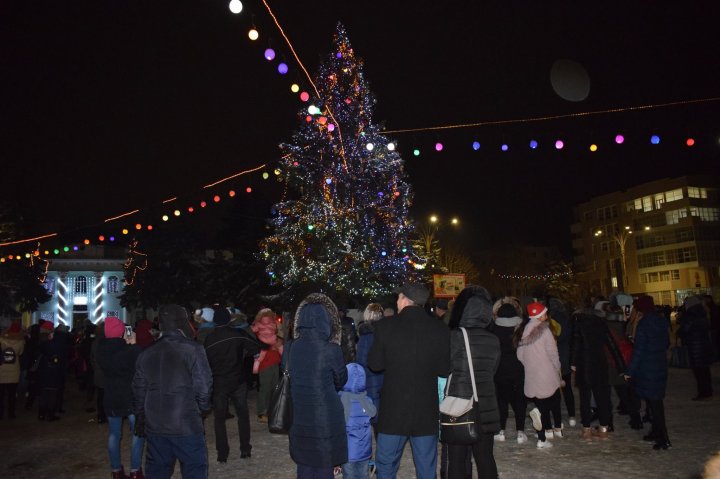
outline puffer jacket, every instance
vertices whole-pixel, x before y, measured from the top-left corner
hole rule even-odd
[[[627,373],[630,377],[636,392],[640,398],[648,400],[664,400],[668,374],[668,368],[666,352],[670,344],[668,328],[666,319],[658,313],[644,313],[637,325],[632,357]]]
[[[473,296],[462,306],[459,327],[451,330],[450,337],[451,375],[449,379],[448,395],[457,397],[468,398],[472,397],[473,391],[464,336],[460,327],[465,328],[468,338],[478,398],[478,422],[483,433],[497,433],[500,429],[500,422],[496,396],[494,379],[500,360],[500,342],[496,335],[486,329],[492,323],[492,303],[489,298],[478,296]]]
[[[150,435],[163,436],[186,436],[204,433],[204,429],[200,413],[211,409],[210,396],[212,384],[212,375],[204,349],[201,345],[187,338],[180,330],[171,331],[165,331],[156,343],[142,352],[136,361],[136,369],[132,384],[134,413],[145,417],[145,432]]]
[[[683,344],[687,346],[688,350],[688,355],[691,367],[708,367],[712,364],[713,358],[713,350],[710,335],[710,324],[703,306],[698,304],[685,311],[680,318],[680,328],[677,336],[681,338]]]
[[[123,417],[132,414],[132,390],[131,386],[135,371],[136,360],[140,353],[140,348],[136,345],[127,344],[123,338],[102,338],[97,348],[97,362],[102,371],[104,379],[104,408],[107,416],[114,417]]]
[[[536,319],[530,319],[525,328],[516,352],[518,358],[524,366],[525,374],[524,392],[527,397],[543,399],[551,396],[557,391],[561,384],[561,366],[556,343],[547,321],[540,321]]]
[[[500,363],[495,375],[495,382],[498,384],[517,384],[522,385],[524,381],[524,368],[521,362],[517,358],[516,352],[512,342],[513,335],[516,329],[522,322],[522,318],[517,316],[512,318],[498,317],[491,331],[498,337],[501,351]]]
[[[379,407],[380,397],[380,391],[382,387],[384,377],[382,372],[375,372],[367,368],[369,351],[372,347],[374,340],[374,326],[372,321],[361,321],[358,326],[359,338],[357,348],[356,362],[364,367],[365,371],[367,396],[371,398],[376,407]],[[372,420],[376,423],[377,416]]]
[[[298,307],[293,324],[293,341],[283,349],[283,366],[288,368],[293,402],[293,421],[289,433],[289,444],[290,456],[295,463],[318,468],[327,468],[347,462],[348,454],[343,407],[337,392],[346,383],[347,373],[340,345],[341,327],[337,307],[324,295],[316,293],[308,296]]]
[[[612,354],[616,364],[622,364],[622,359],[610,334],[605,316],[594,310],[583,310],[575,316],[574,336],[572,354],[572,365],[576,367],[576,382],[579,387],[606,386],[610,385],[610,366],[607,355],[607,350]]]
[[[348,447],[348,462],[357,462],[370,459],[372,451],[372,437],[371,418],[377,414],[375,406],[366,393],[366,380],[363,366],[357,363],[348,363],[346,367],[348,374],[348,380],[339,394],[344,409]]]

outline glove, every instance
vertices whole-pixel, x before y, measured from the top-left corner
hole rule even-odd
[[[145,430],[145,419],[144,415],[141,414],[136,416],[135,426],[134,431],[134,435],[141,438],[145,438],[146,437]]]

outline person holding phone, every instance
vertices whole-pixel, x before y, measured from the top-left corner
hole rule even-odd
[[[122,479],[126,477],[121,459],[121,449],[120,445],[124,418],[128,419],[130,429],[133,433],[130,472],[129,478],[144,478],[141,466],[144,446],[144,439],[134,435],[135,425],[135,416],[132,412],[132,390],[131,386],[135,371],[135,364],[141,350],[136,344],[136,337],[131,326],[124,324],[119,318],[110,316],[105,319],[104,329],[105,337],[98,345],[98,363],[104,373],[105,383],[104,408],[108,417],[108,453],[110,458],[112,478]]]

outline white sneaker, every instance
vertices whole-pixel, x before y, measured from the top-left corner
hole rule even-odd
[[[545,449],[552,448],[553,446],[553,444],[549,441],[544,441],[538,440],[537,443],[537,449]]]
[[[505,437],[504,430],[500,430],[497,434],[494,435],[494,440],[497,441],[503,442],[505,441]]]
[[[562,428],[554,428],[553,430],[553,434],[554,438],[563,438],[563,435]]]
[[[529,417],[530,417],[532,421],[533,427],[536,431],[540,431],[543,429],[540,411],[539,412],[538,408],[533,408],[529,413]]]
[[[528,440],[528,438],[524,431],[518,431],[517,434],[517,443],[520,444],[526,443]]]
[[[545,431],[546,439],[552,439],[554,438],[554,434],[552,429]]]
[[[577,422],[575,418],[574,417],[570,417],[569,420],[569,426],[574,427],[576,426]]]

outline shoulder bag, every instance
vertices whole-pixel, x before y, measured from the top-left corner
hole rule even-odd
[[[288,349],[288,358],[286,366],[283,370],[280,380],[274,389],[271,396],[268,411],[268,428],[270,433],[287,434],[292,424],[293,415],[292,410],[292,402],[290,384],[289,366],[290,362],[290,349]]]
[[[474,370],[467,332],[464,328],[460,328],[463,334],[473,392],[473,397],[466,399],[447,395],[452,377],[451,373],[446,386],[446,396],[440,404],[440,442],[456,445],[468,445],[476,443],[479,437],[479,432],[476,423],[478,397],[475,382]]]

